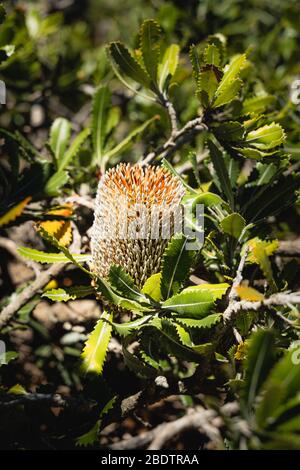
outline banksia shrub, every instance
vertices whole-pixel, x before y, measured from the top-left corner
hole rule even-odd
[[[180,202],[184,192],[183,184],[167,170],[162,167],[121,164],[109,170],[100,181],[96,198],[95,215],[92,233],[91,245],[92,255],[92,270],[101,277],[107,277],[111,265],[119,265],[132,277],[137,286],[141,287],[149,276],[157,272],[160,268],[161,258],[168,242],[175,230],[176,215],[180,215]]]

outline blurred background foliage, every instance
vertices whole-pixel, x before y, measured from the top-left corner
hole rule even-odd
[[[138,39],[134,35],[144,18],[156,18],[163,28],[166,44],[174,42],[179,44],[183,53],[176,78],[178,86],[173,87],[179,116],[185,121],[193,115],[198,105],[196,100],[190,98],[191,81],[185,79],[192,73],[187,58],[188,50],[191,44],[197,44],[212,34],[221,33],[226,36],[228,43],[228,55],[247,50],[256,70],[246,71],[254,77],[253,88],[257,91],[264,88],[270,93],[275,93],[281,110],[281,122],[288,132],[290,144],[299,140],[299,126],[300,112],[289,100],[291,83],[300,72],[300,27],[299,20],[300,6],[297,0],[282,1],[278,0],[229,0],[218,2],[207,0],[172,1],[102,0],[58,0],[46,1],[41,0],[29,2],[15,1],[5,2],[7,18],[0,31],[0,47],[9,44],[15,45],[15,52],[0,65],[0,77],[5,80],[8,95],[6,108],[1,112],[0,127],[10,127],[30,136],[40,148],[46,139],[50,125],[57,116],[63,116],[72,120],[75,132],[87,120],[90,112],[89,97],[100,83],[110,82],[110,86],[114,91],[114,104],[120,108],[123,117],[130,121],[142,122],[147,117],[153,114],[153,104],[141,103],[141,99],[129,100],[130,91],[122,87],[109,66],[104,45],[111,40],[121,40],[134,47]],[[296,157],[300,150],[293,148]],[[123,121],[126,129],[130,124]]]

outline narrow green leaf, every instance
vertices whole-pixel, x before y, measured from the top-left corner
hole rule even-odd
[[[127,348],[127,343],[125,339],[125,343],[123,345],[123,354],[125,363],[130,370],[134,372],[137,376],[143,379],[147,379],[155,377],[157,373],[156,369],[146,363],[134,354],[131,353]]]
[[[60,162],[64,155],[67,147],[69,143],[71,130],[71,123],[66,118],[59,118],[55,119],[51,127],[50,132],[50,146],[55,156],[57,168],[58,166],[59,168]]]
[[[112,314],[108,312],[104,311],[101,316],[96,325],[85,344],[81,357],[82,359],[82,368],[84,372],[89,373],[94,373],[101,374],[102,372],[107,350],[111,335],[112,328],[111,324],[112,318]]]
[[[56,238],[49,233],[41,226],[39,228],[39,233],[44,239],[45,240],[56,248],[64,254],[66,258],[84,272],[90,276],[90,272],[81,265],[78,261],[76,257],[75,258],[71,252],[64,246],[60,244]]]
[[[222,153],[210,139],[208,145],[210,152],[210,154],[214,168],[218,178],[221,185],[222,190],[224,193],[231,208],[233,208],[234,204],[234,199],[232,190],[228,173]]]
[[[179,46],[175,44],[171,44],[166,50],[164,54],[163,58],[158,67],[159,87],[160,91],[166,91],[170,78],[174,75],[177,68],[179,57]]]
[[[118,67],[120,72],[124,74],[133,80],[139,83],[146,88],[150,88],[150,77],[146,72],[140,65],[133,57],[127,48],[120,42],[111,42],[108,47],[109,53],[111,58]]]
[[[258,392],[274,363],[275,357],[275,347],[274,332],[270,330],[259,330],[251,336],[245,368],[246,368],[245,394],[246,402],[249,408],[251,408]]]
[[[85,297],[95,292],[93,287],[89,286],[73,286],[68,288],[61,288],[48,290],[42,294],[42,297],[45,297],[53,301],[65,301],[72,300]]]
[[[196,190],[195,190],[190,186],[186,183],[186,182],[171,164],[169,161],[164,158],[162,160],[162,165],[172,173],[175,177],[179,179],[185,188],[191,193],[198,194]]]
[[[109,272],[109,281],[112,286],[118,293],[127,298],[139,302],[149,303],[149,299],[144,295],[134,283],[134,282],[130,275],[123,270],[122,266],[112,265]]]
[[[214,314],[212,314],[205,317],[201,319],[187,318],[176,317],[175,321],[189,328],[210,328],[220,321],[222,317],[222,314],[218,313]]]
[[[192,64],[193,71],[196,81],[198,81],[199,76],[201,69],[201,62],[199,53],[198,49],[196,45],[192,45],[190,48],[189,52],[189,56]]]
[[[71,162],[75,157],[83,144],[89,135],[90,133],[90,129],[85,129],[82,131],[77,135],[69,148],[64,154],[61,159],[58,163],[58,170],[61,171],[65,169]]]
[[[116,401],[116,397],[111,398],[107,403],[101,411],[99,415],[99,419],[98,419],[93,427],[87,432],[80,436],[76,439],[76,445],[86,447],[86,446],[94,444],[97,440],[99,436],[100,431],[103,418],[114,406]]]
[[[144,21],[141,27],[140,38],[140,42],[143,60],[146,69],[155,84],[157,80],[157,75],[158,63],[160,52],[160,47],[159,43],[161,35],[161,29],[159,25],[156,21],[150,19]]]
[[[116,292],[112,287],[109,282],[101,278],[97,278],[96,281],[99,292],[103,294],[106,299],[116,305],[122,308],[130,311],[134,313],[140,314],[143,312],[151,311],[149,310],[151,309],[142,305],[136,301],[123,297]]]
[[[211,343],[207,343],[195,345],[191,339],[189,332],[182,326],[173,322],[172,322],[175,326],[180,342],[185,346],[186,346],[191,349],[195,352],[199,354],[208,354],[212,352],[214,348],[213,344]]]
[[[205,290],[209,291],[212,295],[214,300],[220,299],[223,297],[230,286],[228,283],[213,284],[203,283],[205,284],[201,284],[194,286],[190,286],[184,289],[182,292],[188,292],[196,290]]]
[[[152,317],[152,315],[144,315],[144,316],[137,318],[137,319],[130,322],[120,323],[112,323],[113,327],[117,334],[118,334],[123,337],[125,337],[129,335],[133,330],[138,329],[143,325],[148,323],[149,321]]]
[[[53,174],[47,182],[44,188],[44,193],[48,196],[55,196],[59,194],[59,190],[69,181],[69,176],[68,172],[64,170],[62,171],[60,170]]]
[[[157,114],[151,118],[147,120],[142,124],[129,133],[120,143],[110,150],[105,153],[104,158],[108,159],[121,154],[134,140],[138,135],[142,134],[147,127],[156,120],[160,118]]]
[[[57,263],[68,263],[72,261],[62,253],[48,253],[41,251],[29,248],[23,247],[19,247],[18,250],[19,254],[24,257],[41,263],[46,263],[50,264]],[[90,254],[76,254],[72,253],[72,257],[78,262],[88,262],[92,259]]]
[[[189,275],[190,269],[195,255],[194,251],[185,249],[188,240],[183,234],[175,234],[168,244],[163,256],[162,263],[161,291],[165,299],[178,292],[180,288]]]
[[[94,150],[97,164],[101,165],[103,159],[106,134],[106,125],[108,117],[108,110],[110,105],[111,97],[110,89],[106,86],[100,86],[96,91],[93,98],[92,123],[92,137]]]

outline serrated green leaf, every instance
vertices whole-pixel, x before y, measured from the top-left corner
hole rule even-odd
[[[97,440],[99,436],[100,431],[103,418],[114,406],[116,401],[116,397],[111,398],[101,411],[98,419],[93,427],[87,432],[80,436],[76,439],[76,445],[86,447],[86,446],[94,444]]]
[[[164,299],[166,299],[178,291],[188,276],[195,255],[194,251],[186,249],[188,238],[181,234],[175,234],[169,242],[165,250],[162,261],[161,291]]]
[[[197,87],[197,95],[200,99],[202,106],[208,107],[211,102],[218,87],[218,80],[215,73],[212,69],[206,69],[200,71],[198,78]]]
[[[204,60],[206,64],[209,64],[219,67],[220,63],[220,53],[218,47],[214,44],[208,44],[204,52]]]
[[[160,47],[159,43],[161,35],[161,29],[159,25],[156,21],[150,19],[144,21],[141,27],[140,38],[140,43],[142,54],[143,62],[148,73],[154,83],[156,83],[157,79],[157,74],[159,57],[160,53]]]
[[[158,77],[159,87],[160,91],[164,92],[168,86],[169,81],[171,77],[175,74],[177,68],[179,57],[179,46],[175,44],[171,44],[166,50],[162,59],[158,67]]]
[[[200,57],[197,46],[195,45],[190,46],[189,55],[192,65],[193,71],[196,81],[198,81],[198,79],[201,69],[201,62]]]
[[[246,222],[244,218],[238,213],[232,213],[221,220],[220,225],[224,233],[228,234],[237,239],[239,238],[244,229],[246,225]]]
[[[125,339],[125,343],[123,346],[123,351],[124,359],[125,363],[130,370],[134,372],[137,376],[143,379],[147,379],[155,377],[157,373],[156,369],[142,361],[142,360],[135,355],[128,351],[127,346],[128,344]]]
[[[224,68],[224,74],[218,88],[216,92],[216,97],[229,91],[235,81],[239,75],[246,62],[246,54],[239,54],[234,57],[231,60]]]
[[[243,83],[240,79],[236,79],[226,85],[226,87],[222,88],[222,91],[221,91],[217,94],[218,89],[215,94],[217,96],[213,104],[214,108],[222,106],[231,102],[238,94],[242,87]]]
[[[83,130],[76,136],[68,150],[66,151],[58,163],[58,170],[61,171],[65,169],[71,162],[75,157],[83,144],[89,135],[91,130],[87,128]]]
[[[242,125],[238,122],[234,121],[229,121],[231,122],[226,122],[221,124],[217,127],[214,129],[214,133],[217,139],[226,142],[232,142],[241,141],[243,138],[244,133],[244,129]]]
[[[220,299],[223,297],[230,286],[228,283],[213,284],[203,283],[205,284],[201,284],[194,286],[190,286],[184,289],[182,292],[188,292],[196,290],[205,290],[209,291],[212,295],[214,300]]]
[[[86,447],[95,443],[98,438],[98,437],[100,430],[100,424],[101,424],[100,420],[97,420],[93,427],[88,431],[76,439],[76,445],[82,447]]]
[[[49,143],[55,157],[56,161],[57,168],[59,167],[59,163],[63,157],[64,154],[69,143],[71,130],[71,123],[67,119],[59,117],[55,119],[51,127],[50,132],[50,138]]]
[[[136,301],[125,298],[121,296],[116,292],[113,289],[109,282],[101,278],[97,278],[96,281],[98,291],[103,294],[106,299],[116,305],[122,308],[130,311],[134,313],[140,314],[143,312],[151,311],[149,310],[151,309],[142,305]]]
[[[226,197],[231,208],[233,208],[234,203],[234,199],[231,185],[227,169],[225,163],[224,158],[222,153],[210,139],[208,145],[212,162],[223,192]]]
[[[94,329],[86,342],[81,355],[82,361],[82,368],[84,372],[88,373],[92,372],[93,373],[101,374],[102,372],[107,350],[111,335],[112,328],[111,323],[113,318],[112,313],[104,311],[101,316],[96,325]]]
[[[93,97],[92,122],[92,138],[96,161],[99,166],[103,160],[105,144],[106,134],[106,128],[108,117],[108,112],[111,100],[111,94],[109,88],[106,86],[100,86],[96,91]]]
[[[65,301],[72,300],[85,297],[95,292],[93,287],[89,286],[73,286],[68,288],[61,288],[48,290],[42,294],[42,297],[45,297],[53,301]]]
[[[158,371],[161,370],[160,364],[149,355],[145,350],[141,349],[140,350],[140,355],[142,359],[145,363],[149,365]]]
[[[214,305],[214,301],[213,294],[207,290],[196,289],[186,292],[182,292],[173,296],[165,301],[162,305],[162,309],[172,311],[184,316],[196,318],[201,318],[205,316],[210,312]]]
[[[191,349],[195,352],[199,354],[208,354],[212,352],[214,348],[213,344],[211,343],[207,343],[195,345],[191,339],[190,335],[186,329],[182,326],[178,324],[174,323],[180,342],[185,346],[186,346]]]
[[[19,247],[18,250],[19,254],[24,257],[41,263],[46,263],[50,264],[57,263],[68,263],[72,261],[62,253],[49,253],[29,248],[23,247]],[[88,262],[92,259],[90,254],[76,254],[72,253],[72,257],[78,262]]]
[[[176,317],[176,323],[179,323],[189,328],[210,328],[220,321],[222,318],[222,314],[218,313],[214,314],[212,314],[205,317],[201,319],[187,318]]]
[[[126,273],[122,267],[115,265],[111,265],[109,273],[109,281],[113,288],[119,293],[123,296],[129,299],[139,302],[150,303],[148,298],[144,295],[134,283],[134,282],[130,275]]]
[[[66,258],[84,272],[89,275],[91,273],[78,262],[78,257],[74,257],[72,253],[65,246],[61,245],[57,239],[49,233],[40,225],[39,228],[39,233],[43,238],[46,241],[63,253]]]
[[[275,156],[276,153],[273,151],[268,151],[268,152],[256,149],[257,148],[246,147],[238,148],[240,147],[235,147],[236,150],[244,157],[256,160],[260,160],[266,157]]]
[[[269,106],[273,104],[276,100],[275,96],[264,94],[266,95],[261,95],[253,97],[246,99],[243,103],[242,113],[245,114],[257,114],[264,113]]]
[[[112,323],[113,327],[117,334],[118,334],[123,337],[125,337],[129,335],[133,330],[138,329],[143,325],[147,324],[152,317],[152,315],[145,315],[145,316],[137,318],[137,319],[130,322],[118,323]]]
[[[248,133],[246,137],[246,143],[250,144],[258,149],[264,150],[268,150],[278,146],[284,142],[285,138],[285,134],[280,124],[274,122],[269,125],[266,125]]]
[[[48,196],[55,196],[59,194],[59,190],[69,181],[69,176],[68,172],[64,170],[62,171],[60,170],[53,174],[47,182],[44,188],[44,193]]]
[[[119,71],[127,76],[134,81],[139,83],[146,88],[150,88],[150,77],[146,72],[140,65],[133,57],[127,48],[120,42],[113,42],[109,44],[108,48],[111,59],[113,60],[119,69]]]

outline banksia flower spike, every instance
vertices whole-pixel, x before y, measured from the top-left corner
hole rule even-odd
[[[183,184],[167,170],[162,167],[133,165],[121,163],[116,167],[108,171],[100,182],[96,198],[95,215],[92,233],[91,247],[92,255],[92,270],[100,277],[107,278],[111,265],[120,265],[133,279],[138,287],[142,287],[147,278],[151,275],[159,271],[161,259],[165,248],[176,228],[176,218],[180,212],[180,202],[184,192]]]

